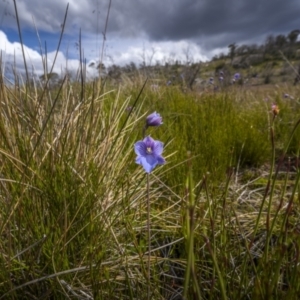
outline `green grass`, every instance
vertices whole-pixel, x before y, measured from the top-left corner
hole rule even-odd
[[[281,97],[287,88],[276,86],[270,91],[232,87],[215,93],[210,91],[184,93],[177,87],[162,86],[155,92],[142,76],[133,81],[125,78],[124,83],[117,87],[109,82],[65,82],[55,89],[29,86],[10,87],[0,80],[0,155],[1,161],[0,200],[0,299],[112,299],[146,299],[148,282],[147,271],[147,205],[146,176],[141,167],[135,164],[134,142],[141,139],[145,117],[155,110],[163,116],[163,125],[157,128],[150,128],[148,133],[165,143],[164,155],[168,164],[156,168],[150,178],[151,224],[151,285],[152,299],[203,299],[296,299],[300,295],[299,274],[299,171],[297,167],[300,134],[297,123],[299,118],[299,98],[285,100]],[[273,122],[271,106],[273,102],[279,104],[280,112]],[[299,87],[287,87],[290,94],[299,95]],[[282,157],[283,164],[277,170],[277,162]],[[125,109],[133,105],[131,114]]]

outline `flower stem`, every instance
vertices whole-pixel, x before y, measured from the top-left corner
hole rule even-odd
[[[144,139],[146,135],[146,133],[147,125],[146,127],[146,124],[143,128],[143,130],[142,135]]]
[[[149,172],[147,175],[147,221],[148,239],[148,261],[147,265],[148,269],[148,280],[147,299],[149,300],[150,298],[150,275],[151,277],[150,270],[150,266],[151,244],[151,240],[150,221],[150,187]]]

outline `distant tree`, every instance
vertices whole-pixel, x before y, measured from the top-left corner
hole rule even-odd
[[[174,64],[176,60],[176,56],[175,52],[170,52],[168,57],[167,59],[167,63],[168,65],[172,65]]]
[[[294,44],[297,40],[299,33],[300,35],[300,30],[296,29],[297,30],[293,30],[287,35],[289,36],[287,36],[291,44]]]
[[[275,39],[274,35],[271,34],[267,36],[265,43],[265,51],[266,53],[270,53],[273,54],[276,48],[275,45]]]
[[[105,72],[106,70],[106,65],[105,67],[104,63],[100,62],[99,64],[98,62],[97,68],[99,71],[100,72]]]
[[[95,63],[96,62],[92,61],[87,65],[90,67],[95,67]]]
[[[139,65],[141,69],[145,68],[146,66],[146,52],[145,45],[143,42],[143,47],[139,55],[142,61],[141,62]]]
[[[137,68],[134,62],[131,61],[130,63],[125,65],[122,69],[124,70],[124,72],[128,73],[132,73],[136,71],[137,69]]]
[[[120,66],[118,66],[114,64],[108,68],[108,74],[111,78],[115,79],[119,79],[121,76],[121,70]]]
[[[189,45],[182,50],[182,51],[185,57],[185,64],[188,65],[192,62],[191,51],[190,45]]]
[[[155,67],[160,68],[161,66],[161,61],[157,59],[156,62]]]
[[[212,61],[215,61],[219,59],[219,57],[217,53],[216,56],[215,54],[212,58]]]
[[[253,44],[249,46],[248,45],[248,50],[250,54],[254,54],[258,52],[258,45],[257,44]]]
[[[237,49],[236,43],[233,43],[228,46],[229,50],[229,56],[231,60],[231,65],[232,65],[234,57],[235,57],[236,51],[236,47]]]
[[[276,36],[275,41],[275,45],[279,48],[281,48],[287,44],[287,39],[285,35],[280,34]]]
[[[245,54],[249,52],[249,49],[247,45],[242,45],[238,47],[237,46],[236,53],[240,55],[241,55]]]
[[[57,73],[53,72],[51,73],[44,74],[39,77],[41,81],[45,84],[47,84],[48,87],[51,88],[58,86],[58,85],[61,81],[59,75]]]
[[[194,63],[188,66],[185,72],[185,81],[187,85],[190,90],[193,90],[193,86],[195,82],[201,67],[201,63]]]
[[[137,69],[136,64],[132,61],[131,60],[130,65],[132,71],[136,71]]]
[[[152,61],[153,59],[157,51],[158,50],[154,47],[151,47],[151,52],[148,58],[149,64],[150,67],[152,63]]]
[[[226,56],[222,51],[219,55],[219,59],[225,59],[225,55]]]
[[[131,73],[131,69],[130,64],[126,64],[122,69],[125,73]]]

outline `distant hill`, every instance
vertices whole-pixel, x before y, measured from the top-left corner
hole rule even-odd
[[[272,35],[268,36],[264,44],[260,45],[255,44],[249,45],[238,45],[235,43],[229,45],[227,54],[222,53],[213,57],[211,61],[207,62],[190,62],[186,63],[176,60],[163,64],[159,64],[148,66],[144,63],[137,67],[133,62],[123,67],[114,65],[106,69],[106,73],[109,78],[120,79],[123,73],[130,77],[134,77],[136,72],[144,73],[149,77],[158,82],[175,85],[184,85],[188,88],[192,89],[198,84],[202,85],[222,83],[224,85],[232,84],[234,74],[239,73],[240,75],[239,84],[257,85],[268,84],[283,82],[294,84],[299,83],[300,63],[300,41],[298,41],[300,30],[294,29],[286,36],[282,34],[276,36]]]

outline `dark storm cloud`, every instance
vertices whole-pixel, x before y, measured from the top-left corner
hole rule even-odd
[[[156,0],[147,1],[141,0],[132,2],[124,1],[117,1],[113,2],[111,25],[111,29],[116,30],[132,32],[136,34],[143,32],[147,34],[151,40],[155,41],[188,39],[198,41],[202,46],[219,47],[225,46],[229,43],[243,41],[251,41],[271,33],[277,34],[282,33],[287,33],[294,29],[300,28],[300,0],[294,0],[289,1],[279,0],[226,0],[222,1],[218,0],[168,0],[164,1]]]
[[[231,43],[247,43],[262,42],[268,34],[287,34],[292,30],[300,28],[300,0],[171,0],[112,0],[108,24],[107,37],[112,34],[120,38],[125,37],[146,38],[151,42],[188,40],[198,43],[204,50],[226,47]],[[53,32],[59,32],[67,4],[69,2],[69,11],[66,32],[77,34],[80,28],[83,34],[103,34],[110,0],[87,0],[83,1],[75,0],[17,0],[18,9],[22,28],[33,27],[33,18],[38,29]],[[1,0],[0,5],[0,28],[16,26],[13,2],[9,0]]]

